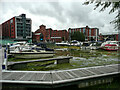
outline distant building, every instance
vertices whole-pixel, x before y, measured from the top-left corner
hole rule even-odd
[[[39,41],[48,42],[55,42],[68,41],[69,36],[67,30],[53,30],[50,28],[46,29],[46,26],[45,25],[41,25],[38,30],[35,31],[33,35],[33,42],[41,42]]]
[[[32,20],[30,18],[26,18],[26,14],[22,14],[18,16],[16,16],[8,20],[3,23],[2,24],[2,38],[4,39],[8,39],[21,40],[28,39],[32,38],[31,26]]]
[[[99,39],[101,41],[109,41],[107,40],[115,41],[113,40],[118,41],[119,34],[118,33],[114,34],[101,34],[100,32]]]
[[[85,40],[88,41],[94,41],[92,40],[97,41],[98,39],[99,33],[99,29],[97,28],[89,28],[87,25],[86,27],[76,28],[69,28],[68,31],[70,36],[75,32],[80,31],[78,32],[82,32],[85,36]]]

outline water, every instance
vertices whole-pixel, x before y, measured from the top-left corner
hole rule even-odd
[[[54,88],[57,89],[73,89],[82,90],[80,89],[85,90],[114,90],[112,89],[116,90],[120,90],[120,78],[114,78],[113,82],[109,83],[103,84],[92,86],[81,88],[78,87],[78,85],[72,85],[60,87]],[[13,87],[3,86],[2,90],[31,90],[29,89],[34,90],[38,90],[43,89],[45,88],[36,88],[38,87],[34,88],[32,87],[30,88],[26,87],[28,88],[18,87]]]

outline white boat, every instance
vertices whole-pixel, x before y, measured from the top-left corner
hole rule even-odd
[[[119,44],[118,43],[120,42],[116,41],[107,41],[103,43],[102,43],[100,48],[105,50],[114,51],[118,50]]]
[[[67,42],[62,41],[61,43],[54,43],[58,46],[67,46],[71,45]]]
[[[15,45],[9,46],[9,53],[17,52],[22,51],[30,51],[32,47],[28,46],[23,46],[18,44],[17,46],[17,44]]]
[[[55,55],[54,51],[46,51],[45,49],[41,49],[37,50],[31,48],[35,47],[36,46],[31,46],[27,44],[20,45],[18,44],[14,44],[14,45],[9,47],[9,54],[13,55],[15,58],[30,58],[28,59],[32,58],[30,59],[35,58],[43,58],[47,57],[45,58],[49,57],[53,57]]]
[[[74,46],[81,46],[81,43],[79,41],[75,40],[71,41],[71,44],[69,45]]]
[[[36,48],[38,46],[30,43],[22,42],[16,42],[11,45],[9,45],[9,50],[11,54],[11,52],[24,51],[29,51],[33,49],[31,48]]]

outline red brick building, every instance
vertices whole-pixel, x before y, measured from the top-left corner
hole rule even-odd
[[[36,30],[33,34],[33,42],[41,42],[39,41],[47,42],[51,42],[49,41],[54,42],[68,41],[69,36],[67,30],[53,30],[50,28],[46,29],[46,26],[45,25],[41,25],[38,30]]]
[[[70,35],[77,31],[82,32],[85,36],[85,40],[88,41],[94,40],[97,41],[99,36],[99,29],[97,28],[89,28],[87,25],[86,27],[76,28],[70,28],[68,29],[69,35]]]
[[[15,37],[15,32],[16,34],[15,29],[15,17],[12,18],[7,21],[3,23],[2,24],[2,37],[3,39],[6,38],[14,39]]]
[[[25,39],[32,38],[31,27],[32,20],[30,18],[26,18],[26,14],[22,14],[18,16],[15,16],[12,18],[2,23],[2,38],[5,39],[17,39],[15,40],[20,39]]]

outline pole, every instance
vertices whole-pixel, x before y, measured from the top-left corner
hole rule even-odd
[[[7,70],[7,46],[6,49],[4,51],[4,61],[2,67],[3,70]]]

